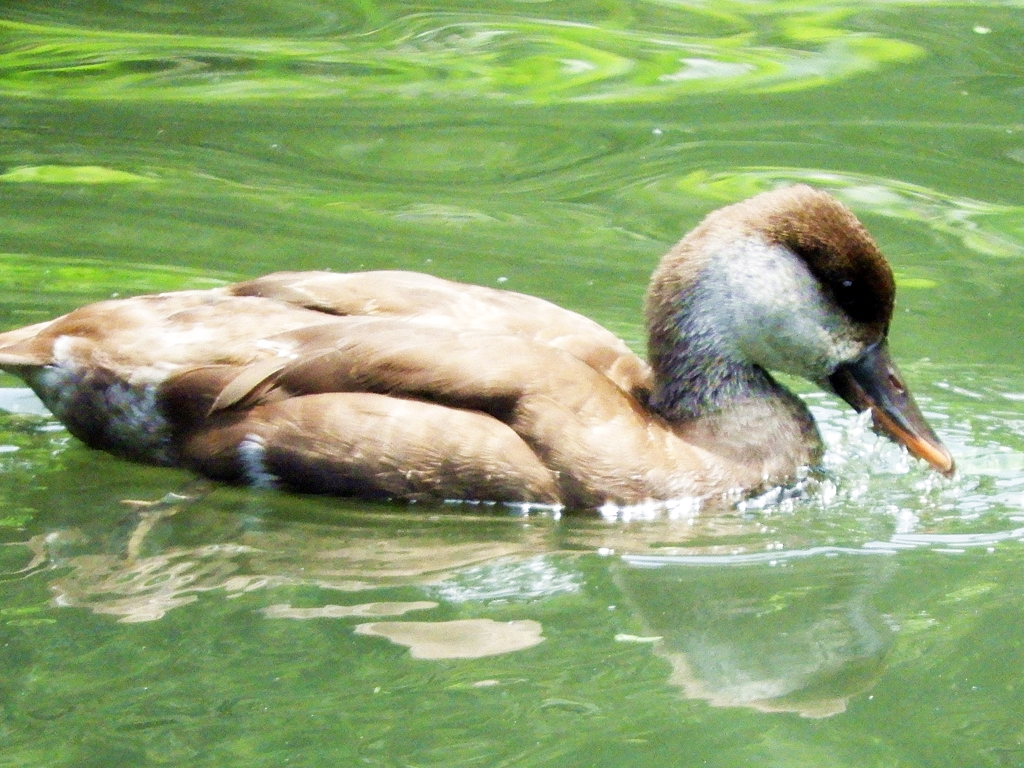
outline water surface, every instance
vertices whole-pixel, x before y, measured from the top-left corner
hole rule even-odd
[[[1019,56],[1024,24],[1014,4],[747,2],[391,2],[24,0],[0,11],[0,324],[5,328],[44,320],[89,300],[161,290],[212,286],[277,269],[408,269],[541,295],[596,318],[642,351],[641,294],[656,259],[707,211],[777,185],[804,181],[832,191],[858,212],[891,260],[900,286],[891,343],[913,390],[961,469],[946,481],[872,434],[845,406],[799,382],[828,440],[827,477],[806,482],[800,495],[750,499],[719,515],[684,504],[566,516],[548,510],[480,505],[383,505],[203,485],[181,471],[140,467],[85,449],[28,399],[12,378],[0,388],[0,625],[0,765],[740,766],[1011,766],[1024,764],[1020,567],[1024,561],[1024,313],[1024,135]]]

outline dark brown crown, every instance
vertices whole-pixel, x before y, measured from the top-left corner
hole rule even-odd
[[[894,307],[895,284],[891,269],[871,236],[851,211],[828,193],[802,184],[765,193],[712,214],[705,222],[710,223],[713,218],[729,218],[751,233],[758,232],[769,241],[785,245],[802,259],[823,286],[853,321],[886,329]]]

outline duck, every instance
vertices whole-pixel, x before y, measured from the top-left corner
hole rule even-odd
[[[823,442],[807,405],[774,377],[777,372],[801,377],[842,398],[859,412],[871,410],[874,428],[944,475],[955,472],[952,456],[922,415],[887,349],[895,296],[894,274],[872,237],[849,209],[826,191],[798,185],[775,189],[713,211],[666,254],[654,270],[645,298],[648,362],[597,322],[537,297],[410,272],[280,272],[222,287],[121,298],[87,305],[56,319],[0,334],[0,368],[23,379],[72,435],[91,447],[131,460],[183,468],[217,481],[300,492],[401,500],[457,500],[543,504],[572,509],[689,499],[723,499],[793,482],[800,472],[821,465]]]

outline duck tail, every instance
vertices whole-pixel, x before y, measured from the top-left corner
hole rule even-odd
[[[0,333],[0,368],[11,370],[12,369],[45,365],[50,361],[49,345],[41,345],[38,340],[39,333],[50,325],[52,321],[40,323]]]

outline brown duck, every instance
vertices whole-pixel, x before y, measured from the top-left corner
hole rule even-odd
[[[131,459],[185,467],[219,480],[316,492],[408,499],[466,499],[537,502],[582,507],[693,497],[710,498],[787,482],[799,468],[819,462],[822,443],[808,408],[770,375],[769,370],[799,375],[841,396],[859,411],[871,408],[877,428],[943,473],[952,473],[953,459],[922,417],[887,352],[886,338],[894,302],[893,274],[870,236],[849,209],[824,192],[800,185],[763,194],[712,213],[665,256],[653,275],[646,299],[650,366],[600,325],[538,298],[406,272],[279,273],[222,288],[137,297],[88,305],[55,320],[0,334],[0,366],[24,379],[70,432],[87,444]]]

